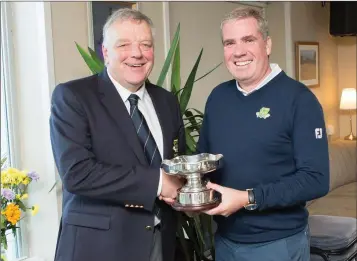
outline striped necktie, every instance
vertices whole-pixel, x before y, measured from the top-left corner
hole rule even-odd
[[[159,168],[161,165],[162,159],[156,143],[148,126],[143,114],[139,111],[138,106],[138,101],[139,97],[135,94],[131,94],[128,99],[130,104],[130,115],[134,125],[142,147],[149,165],[150,166]],[[159,219],[160,217],[160,210],[156,203],[154,207],[154,212]]]

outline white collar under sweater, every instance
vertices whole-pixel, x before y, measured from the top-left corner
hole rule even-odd
[[[271,72],[256,86],[257,87],[249,91],[247,91],[245,90],[240,87],[237,81],[236,80],[236,85],[239,91],[242,92],[243,95],[246,96],[263,87],[264,86],[281,72],[282,70],[279,66],[278,64],[272,64],[274,63],[270,64]]]

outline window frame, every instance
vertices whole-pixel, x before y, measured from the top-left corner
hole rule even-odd
[[[15,69],[14,63],[13,36],[12,15],[11,2],[1,2],[0,8],[1,14],[1,28],[0,32],[1,36],[1,58],[0,62],[1,66],[1,83],[4,83],[3,87],[4,89],[4,98],[6,105],[6,118],[8,146],[8,157],[7,159],[8,165],[16,168],[20,166],[21,158],[19,143],[19,138],[17,119],[18,113],[16,103]],[[28,249],[25,237],[25,224],[23,220],[19,222],[19,229],[17,229],[15,240],[15,251],[16,257],[14,258],[21,259],[26,258],[28,254]]]

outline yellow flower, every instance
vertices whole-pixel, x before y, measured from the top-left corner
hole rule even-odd
[[[22,200],[24,200],[28,198],[28,194],[26,194],[28,193],[24,194],[19,198]]]
[[[18,173],[19,171],[17,169],[13,168],[9,168],[4,171],[1,172],[1,180],[3,184],[16,184],[16,181],[19,174]]]
[[[22,184],[27,185],[29,184],[31,180],[27,175],[27,171],[25,170],[21,171],[15,168],[11,168],[11,167],[3,171],[1,171],[1,179],[2,187],[8,187],[12,185],[18,185],[22,183]]]
[[[3,185],[11,183],[10,181],[10,177],[7,172],[8,171],[1,171],[1,184]]]
[[[32,208],[32,215],[36,215],[37,214],[39,210],[39,206],[38,205],[34,205]]]
[[[25,177],[22,181],[22,182],[24,185],[28,185],[30,182],[31,181],[29,177]]]
[[[5,215],[6,219],[13,225],[14,225],[19,221],[21,213],[21,211],[19,208],[19,206],[14,204],[15,203],[12,203],[8,204],[4,212],[3,210],[1,214]]]

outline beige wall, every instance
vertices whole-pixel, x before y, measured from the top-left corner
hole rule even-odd
[[[77,50],[75,43],[76,42],[84,48],[87,48],[88,44],[87,2],[51,2],[52,29],[55,72],[55,76],[56,84],[77,78],[90,75],[90,72]]]
[[[198,68],[197,76],[201,76],[218,64],[223,61],[223,51],[220,34],[220,21],[225,13],[240,5],[233,3],[211,2],[202,3],[198,2],[170,2],[170,24],[171,38],[173,36],[177,26],[180,22],[181,32],[180,36],[181,60],[181,86],[183,87],[187,79],[189,74],[192,69],[202,47],[203,51],[200,64]],[[200,110],[204,109],[206,100],[212,89],[220,83],[228,80],[232,78],[223,63],[219,68],[209,75],[196,83],[193,90],[190,102],[188,107],[194,107]]]
[[[154,67],[150,75],[149,79],[152,83],[156,83],[160,74],[162,66],[166,56],[164,46],[164,35],[163,12],[163,6],[162,2],[140,2],[139,6],[139,10],[151,18],[154,25],[155,50],[155,62]]]
[[[291,16],[292,39],[294,44],[297,41],[313,41],[319,42],[320,54],[320,86],[311,88],[312,91],[321,103],[324,110],[326,125],[333,125],[335,131],[333,138],[339,137],[339,107],[338,70],[338,51],[336,38],[330,36],[328,28],[329,20],[329,12],[328,5],[325,7],[321,7],[321,2],[292,2]]]
[[[338,49],[338,99],[340,99],[342,90],[344,88],[356,88],[356,82],[357,78],[356,73],[357,69],[356,62],[357,56],[356,52],[357,46],[357,37],[337,37]],[[340,110],[340,135],[342,138],[350,133],[350,125],[349,116],[348,112]],[[356,111],[352,115],[352,126],[354,135],[356,135]]]
[[[269,35],[272,40],[272,52],[270,56],[270,63],[276,63],[286,72],[287,67],[286,64],[286,52],[287,52],[285,44],[285,38],[287,37],[285,29],[285,16],[284,3],[278,2],[269,2],[265,10],[266,19],[268,20],[269,31]]]

